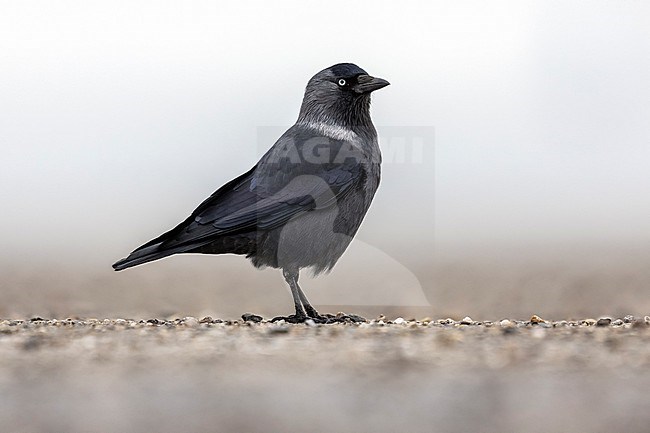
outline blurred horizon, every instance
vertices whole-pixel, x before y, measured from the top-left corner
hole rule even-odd
[[[313,281],[303,276],[305,290],[317,303],[373,312],[380,306],[394,314],[468,315],[483,320],[543,313],[552,317],[650,313],[650,80],[650,4],[639,2],[532,2],[373,2],[371,15],[364,3],[331,2],[314,6],[287,0],[282,7],[255,0],[221,5],[207,1],[86,3],[85,1],[5,3],[0,7],[0,194],[2,198],[0,266],[0,315],[51,315],[206,314],[236,317],[247,310],[272,315],[290,312],[291,302],[279,271],[257,271],[241,257],[175,257],[118,274],[109,265],[185,218],[209,193],[250,168],[297,116],[305,84],[312,75],[331,64],[350,61],[392,84],[373,95],[372,113],[385,158],[380,189],[353,245],[332,272]]]

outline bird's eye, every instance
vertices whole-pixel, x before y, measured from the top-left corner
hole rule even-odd
[[[347,83],[345,79],[339,79],[338,81],[338,85],[341,86],[345,86]]]

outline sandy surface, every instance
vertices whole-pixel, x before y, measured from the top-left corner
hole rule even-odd
[[[625,317],[618,319],[549,322],[544,320],[479,322],[474,321],[377,319],[361,324],[317,325],[213,320],[190,318],[170,320],[87,319],[49,320],[0,320],[0,432],[282,432],[287,431],[426,432],[647,432],[650,420],[650,317]]]

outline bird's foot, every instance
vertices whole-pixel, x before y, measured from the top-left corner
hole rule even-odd
[[[355,323],[364,323],[368,320],[358,315],[352,314],[339,313],[335,315],[331,314],[321,314],[317,313],[315,314],[295,314],[288,316],[278,316],[271,319],[271,322],[276,322],[282,320],[288,323],[298,324],[308,322],[306,321],[311,320],[315,323],[320,324]]]
[[[335,315],[331,314],[316,314],[315,317],[309,317],[316,323],[325,324],[348,323],[364,323],[368,320],[358,315],[352,314],[339,313]]]
[[[276,322],[282,320],[288,323],[292,323],[295,324],[299,323],[303,323],[307,320],[311,318],[310,317],[304,314],[292,314],[294,315],[284,316],[277,316],[272,319],[271,318],[271,322]]]
[[[317,323],[327,324],[336,323],[358,323],[367,322],[367,320],[360,316],[352,314],[339,313],[335,315],[329,314],[321,314],[317,311],[310,305],[306,305],[304,306],[306,313],[310,319]]]

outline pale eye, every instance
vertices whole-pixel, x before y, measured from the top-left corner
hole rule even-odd
[[[341,86],[345,86],[347,83],[345,79],[339,79],[338,81],[338,85]]]

